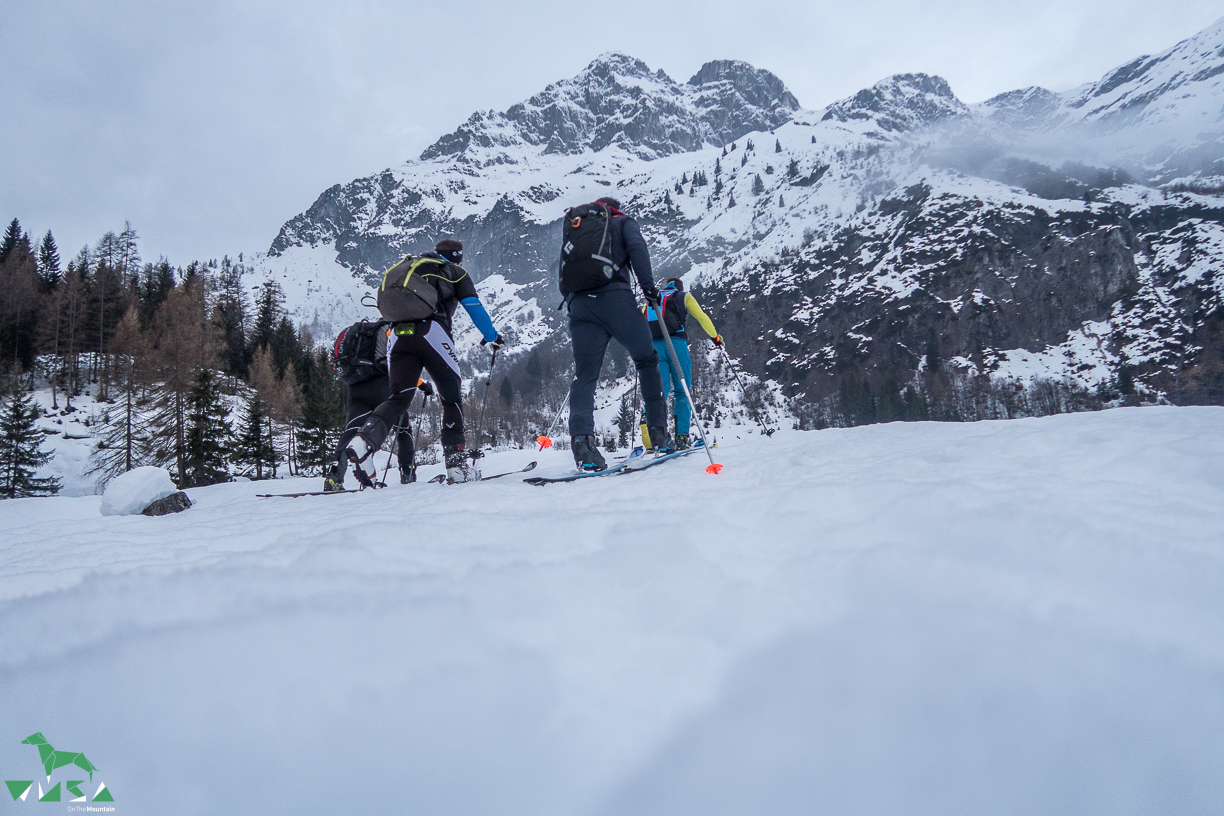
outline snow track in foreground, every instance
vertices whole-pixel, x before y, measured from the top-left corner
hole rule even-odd
[[[7,778],[34,778],[34,756],[19,741],[34,731],[88,753],[125,813],[705,814],[710,813],[1224,813],[1224,495],[1224,408],[1148,408],[1005,422],[885,425],[726,442],[714,452],[726,471],[711,477],[693,457],[625,479],[599,479],[540,490],[513,478],[459,487],[416,485],[356,494],[268,502],[254,495],[313,487],[318,480],[231,484],[189,491],[195,507],[165,518],[99,516],[97,496],[0,501],[0,764]],[[490,456],[491,473],[540,459],[539,475],[557,475],[569,466],[568,453],[524,451]]]

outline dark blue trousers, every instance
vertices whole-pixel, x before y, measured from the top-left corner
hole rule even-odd
[[[595,434],[593,413],[596,387],[609,339],[614,339],[625,349],[636,365],[648,426],[666,427],[667,421],[657,354],[653,346],[651,333],[629,289],[614,289],[596,293],[574,295],[569,302],[569,322],[575,365],[575,377],[570,390],[569,429],[571,436]]]

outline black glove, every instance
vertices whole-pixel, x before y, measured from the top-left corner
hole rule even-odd
[[[653,286],[648,289],[643,288],[643,294],[647,304],[653,307],[658,311],[661,300],[660,292]]]
[[[418,386],[418,390],[426,397],[433,397],[435,392],[433,385],[423,380]]]
[[[507,343],[506,342],[502,335],[498,334],[494,340],[490,341],[482,339],[480,345],[483,346],[487,345],[495,351],[499,351],[505,347]]]
[[[721,348],[724,342],[722,337],[719,335],[713,338],[712,337],[712,342],[717,346]]]

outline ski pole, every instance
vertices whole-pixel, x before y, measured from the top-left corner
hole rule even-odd
[[[747,392],[743,383],[736,370],[733,362],[727,353],[724,346],[720,344],[719,349],[726,360],[731,371],[740,386],[746,402],[747,396]],[[752,406],[748,406],[754,417],[767,437],[771,437],[775,430],[768,427],[761,419],[759,415]]]
[[[538,436],[536,440],[540,446],[539,451],[553,446],[553,442],[551,436],[560,420],[562,413],[568,405],[567,401],[563,401],[547,431],[544,435]]]
[[[471,453],[477,472],[477,480],[479,480],[479,468],[476,461],[481,457],[482,434],[482,430],[489,394],[491,388],[492,376],[496,361],[498,351],[495,347],[493,351],[490,366],[482,408],[477,427],[475,450]]]
[[[688,400],[690,408],[696,414],[696,410],[689,387],[681,369],[671,338],[664,321],[661,308],[656,305],[653,309],[655,313],[657,322],[668,350],[670,360],[674,370]],[[723,466],[714,462],[704,431],[700,418],[697,417],[696,425],[702,440],[703,447],[710,461],[710,465],[706,469],[707,473],[717,474],[721,472]]]

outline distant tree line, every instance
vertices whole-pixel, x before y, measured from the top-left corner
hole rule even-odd
[[[275,282],[267,282],[250,298],[244,279],[247,270],[240,256],[173,267],[165,257],[151,263],[141,260],[135,230],[128,223],[120,234],[110,232],[63,264],[52,232],[35,243],[13,218],[0,245],[0,373],[7,393],[14,396],[40,385],[51,390],[51,410],[65,415],[77,410],[72,401],[87,393],[101,404],[92,468],[103,481],[141,464],[167,467],[181,488],[229,480],[234,472],[261,478],[276,475],[282,462],[291,473],[320,471],[329,458],[344,417],[344,396],[325,349],[317,349],[308,331],[295,327],[285,311],[283,295]]]

